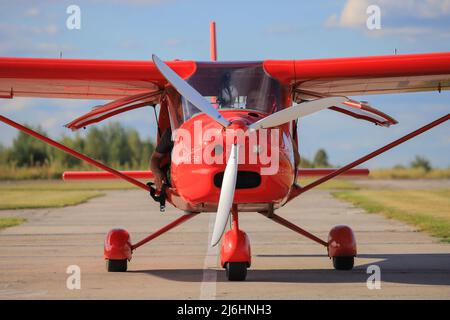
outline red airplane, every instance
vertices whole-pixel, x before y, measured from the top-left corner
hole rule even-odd
[[[324,246],[336,269],[345,270],[352,269],[357,251],[354,234],[349,227],[340,225],[331,230],[326,241],[319,238],[279,216],[274,212],[300,195],[335,177],[343,175],[368,175],[368,170],[355,167],[448,120],[448,114],[339,169],[297,169],[294,157],[299,139],[297,132],[300,118],[324,109],[329,109],[385,128],[398,122],[364,101],[357,101],[347,97],[358,95],[448,90],[450,86],[450,53],[438,53],[307,60],[269,60],[250,62],[217,62],[215,24],[211,23],[211,62],[174,60],[166,63],[154,55],[152,61],[131,61],[19,58],[0,58],[0,97],[6,99],[17,97],[37,97],[111,100],[74,120],[65,126],[75,131],[122,113],[148,106],[159,106],[158,127],[158,142],[165,129],[172,130],[173,150],[164,163],[169,164],[170,183],[158,190],[140,180],[153,178],[150,171],[118,171],[0,115],[1,121],[101,169],[97,172],[66,172],[63,179],[123,179],[151,193],[163,212],[166,200],[185,214],[139,242],[132,244],[129,233],[122,229],[113,229],[107,235],[104,246],[104,254],[108,271],[126,271],[134,250],[202,212],[217,212],[211,243],[214,247],[220,242],[231,212],[232,226],[223,238],[221,246],[221,266],[225,268],[228,280],[245,280],[251,261],[250,240],[238,223],[238,212],[256,212]],[[297,177],[319,175],[317,180],[304,186],[296,185]]]

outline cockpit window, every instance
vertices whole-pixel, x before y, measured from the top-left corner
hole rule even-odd
[[[210,101],[215,108],[220,109],[249,109],[267,113],[272,113],[278,111],[280,107],[281,88],[279,82],[274,79],[269,77],[263,70],[261,63],[253,63],[234,65],[228,64],[199,63],[196,73],[188,79],[189,83],[205,97]],[[201,111],[182,97],[182,101],[185,121]]]

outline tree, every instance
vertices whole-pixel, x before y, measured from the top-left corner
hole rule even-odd
[[[111,166],[120,166],[131,169],[148,169],[149,159],[154,149],[153,143],[149,140],[142,140],[135,129],[127,128],[122,127],[119,123],[111,123],[106,126],[100,128],[96,127],[90,127],[85,138],[78,134],[74,137],[64,136],[59,140],[60,143],[87,155],[99,161]],[[37,166],[45,164],[56,164],[62,168],[80,167],[84,164],[82,161],[60,150],[54,149],[40,141],[20,131],[18,135],[15,139],[11,148],[5,148],[0,143],[0,164],[9,162],[19,166]],[[40,128],[35,129],[45,135]]]
[[[131,155],[130,156],[130,163],[133,167],[138,166],[140,165],[141,157],[143,149],[143,146],[138,133],[137,131],[133,129],[129,129],[126,133],[127,143],[129,147]]]
[[[149,165],[150,157],[154,150],[154,146],[152,142],[150,140],[146,140],[142,142],[142,148],[141,157],[139,163],[139,168],[144,170],[148,170],[149,169]]]
[[[105,135],[108,142],[108,163],[111,165],[117,164],[122,165],[127,164],[131,164],[131,151],[127,141],[127,138],[125,130],[119,123],[112,123],[107,126],[104,130]]]
[[[68,167],[69,168],[73,167],[80,166],[82,162],[81,160],[69,154],[54,148],[53,156],[52,160],[60,164],[64,167]],[[73,138],[66,136],[64,136],[59,142],[64,145],[77,151],[83,153],[84,151],[84,146],[85,142],[83,138],[78,134]]]
[[[424,157],[420,156],[417,155],[414,160],[410,163],[410,166],[413,168],[420,168],[426,171],[427,172],[431,171],[432,167],[430,161]]]
[[[3,146],[4,145],[0,143],[0,164],[6,164],[8,160],[9,155],[8,154],[8,149]]]
[[[328,156],[325,150],[323,149],[319,149],[316,153],[314,157],[313,163],[314,167],[329,167],[330,165],[328,161]]]
[[[91,157],[99,161],[104,162],[108,162],[108,157],[107,140],[104,135],[102,131],[96,127],[90,127],[85,139],[85,147],[84,152]]]
[[[312,168],[313,166],[312,162],[308,159],[303,157],[300,157],[300,167],[305,168]]]
[[[15,139],[14,139],[9,159],[10,161],[15,163],[18,167],[31,166],[41,166],[45,163],[49,163],[51,154],[50,147],[41,141],[38,140],[21,131]],[[38,127],[33,129],[43,135],[47,135],[46,134],[41,127]]]

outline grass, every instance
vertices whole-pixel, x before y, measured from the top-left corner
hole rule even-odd
[[[26,219],[19,217],[0,217],[0,229],[6,228],[14,226],[19,225],[26,221]]]
[[[48,165],[32,167],[18,167],[12,164],[0,164],[0,180],[15,180],[38,179],[60,179],[64,170],[61,166],[55,164],[53,165]]]
[[[81,191],[104,190],[111,190],[132,189],[137,187],[127,182],[118,180],[104,181],[71,181],[65,182],[61,180],[26,180],[22,181],[0,181],[0,192],[7,190],[17,190],[30,191],[37,190],[60,191]]]
[[[23,190],[2,190],[0,193],[0,210],[11,209],[47,208],[54,207],[63,207],[83,203],[92,198],[104,195],[100,192],[94,191],[68,191],[58,192],[46,190],[33,190],[29,191]]]
[[[426,231],[432,235],[438,237],[444,242],[450,243],[450,189],[418,190],[404,190],[389,189],[385,190],[352,190],[333,192],[333,195],[337,198],[348,201],[370,213],[380,213],[389,218],[400,220],[417,227],[422,231]]]
[[[369,177],[376,179],[450,179],[450,168],[444,169],[434,169],[427,171],[421,168],[390,168],[388,169],[379,169],[371,170]]]
[[[101,196],[104,194],[101,190],[110,190],[134,188],[135,187],[125,182],[117,181],[86,182],[82,181],[68,182],[64,182],[60,180],[33,180],[31,181],[4,181],[0,182],[0,210],[15,209],[48,208],[62,207],[80,204],[85,202],[92,198]],[[5,228],[20,224],[26,220],[20,217],[0,217],[0,228]]]
[[[0,210],[9,209],[42,208],[61,207],[80,204],[85,202],[94,197],[102,196],[104,190],[115,190],[137,188],[127,182],[117,181],[80,181],[66,182],[59,180],[26,180],[24,181],[4,181],[0,182]]]

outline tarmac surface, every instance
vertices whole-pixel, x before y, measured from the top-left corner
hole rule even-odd
[[[134,243],[178,217],[180,213],[169,206],[163,215],[145,192],[137,190],[107,191],[106,196],[93,199],[82,205],[56,209],[0,211],[1,216],[21,215],[29,220],[22,225],[0,231],[0,299],[304,299],[450,299],[450,244],[445,244],[403,223],[365,212],[346,203],[333,198],[328,190],[312,190],[276,212],[278,214],[326,240],[329,231],[334,225],[347,224],[354,229],[358,245],[358,253],[353,271],[334,271],[325,248],[283,227],[256,213],[241,213],[239,226],[250,235],[252,247],[252,263],[245,282],[227,282],[224,270],[220,268],[218,248],[209,248],[209,239],[215,214],[201,214],[135,251],[126,273],[107,273],[103,256],[103,240],[109,229],[119,226],[128,229]],[[67,268],[72,265],[79,266],[81,273],[81,289],[67,289],[68,276]],[[368,289],[367,282],[370,275],[366,269],[371,265],[379,265],[381,273],[381,289]]]

